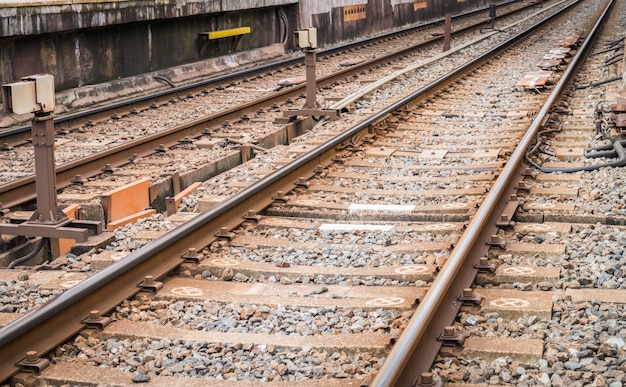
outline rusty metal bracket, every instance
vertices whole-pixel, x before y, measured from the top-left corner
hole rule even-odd
[[[50,365],[50,361],[47,359],[38,357],[36,351],[28,351],[23,359],[17,362],[16,365],[23,372],[38,374]]]
[[[285,195],[283,191],[277,191],[276,195],[273,196],[272,199],[277,202],[284,203],[285,203],[288,201],[288,197]]]
[[[501,215],[499,220],[496,222],[496,226],[501,227],[511,227],[516,223],[512,220],[515,213],[519,205],[519,201],[508,201]]]
[[[497,267],[498,266],[494,263],[490,263],[487,257],[480,257],[478,263],[474,265],[474,268],[478,270],[479,273],[486,274],[495,274]]]
[[[310,185],[310,183],[306,181],[307,180],[303,177],[301,177],[295,182],[295,186],[298,187],[308,189]]]
[[[242,217],[245,221],[251,222],[257,224],[259,223],[262,218],[263,217],[255,213],[257,212],[253,210],[248,210],[247,214]]]
[[[443,387],[444,385],[440,378],[435,376],[433,373],[428,372],[424,372],[422,373],[421,373],[417,381],[414,385],[416,387]]]
[[[502,238],[497,235],[492,235],[489,241],[487,241],[487,245],[491,247],[497,247],[503,249],[507,248],[506,247],[506,240]]]
[[[155,294],[163,287],[163,283],[158,281],[154,281],[154,280],[153,276],[146,276],[145,278],[138,286],[142,291],[146,291]]]
[[[110,324],[111,320],[109,317],[105,317],[101,316],[99,310],[92,310],[87,318],[84,319],[80,322],[87,328],[91,329],[95,329],[101,331],[108,325]]]
[[[345,163],[346,159],[342,156],[340,155],[336,155],[330,160],[336,163],[341,164]]]
[[[317,175],[324,177],[328,172],[328,168],[321,164],[318,164],[318,165],[313,172]]]
[[[463,334],[457,331],[455,327],[451,326],[448,326],[444,328],[443,332],[438,335],[437,340],[441,342],[442,346],[449,347],[454,347],[459,348],[463,347],[465,338]]]
[[[477,307],[481,305],[483,298],[483,297],[476,294],[475,295],[474,289],[470,288],[465,288],[462,293],[458,298],[458,300],[462,302],[463,306],[473,306]]]
[[[70,228],[86,229],[90,231],[94,235],[98,235],[102,233],[103,226],[102,221],[92,220],[78,220],[72,219],[70,223],[66,224],[65,227]]]
[[[184,262],[193,263],[198,263],[202,260],[203,256],[199,253],[197,252],[195,248],[189,248],[187,252],[180,257],[186,261]]]
[[[221,227],[219,232],[214,235],[218,238],[218,239],[223,240],[231,241],[235,236],[235,234],[229,231],[230,230],[226,227]]]
[[[73,184],[82,185],[85,183],[85,182],[81,175],[76,175],[75,177],[70,180]]]

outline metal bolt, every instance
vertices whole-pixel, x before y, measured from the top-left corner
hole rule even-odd
[[[433,378],[433,374],[429,372],[424,372],[420,374],[420,383],[425,384],[429,384],[433,383],[434,379]]]
[[[23,360],[25,363],[29,363],[33,364],[38,362],[39,360],[38,356],[36,351],[28,351],[27,350],[25,359]]]

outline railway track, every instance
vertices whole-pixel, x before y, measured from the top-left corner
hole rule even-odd
[[[99,178],[103,171],[110,173],[124,167],[130,171],[140,158],[152,156],[158,159],[155,166],[142,171],[144,176],[149,174],[154,184],[175,186],[179,184],[174,175],[191,175],[207,162],[187,166],[172,156],[170,164],[164,161],[166,151],[193,146],[198,140],[204,159],[222,159],[225,154],[239,151],[242,144],[254,147],[257,151],[289,142],[293,136],[303,133],[312,125],[311,121],[284,126],[283,111],[301,106],[304,86],[301,82],[304,71],[300,62],[294,61],[260,72],[221,79],[216,82],[183,89],[147,100],[143,99],[136,104],[124,105],[123,110],[107,110],[105,117],[99,110],[83,119],[69,119],[61,124],[56,147],[57,187],[67,189],[68,194],[81,193],[85,190],[71,185]],[[388,75],[391,67],[402,68],[440,53],[442,37],[432,37],[419,29],[400,37],[396,35],[341,52],[332,51],[320,57],[318,67],[319,101],[326,106],[344,98],[364,84],[370,83]],[[1,176],[0,201],[4,209],[11,209],[33,200],[35,196],[33,169],[33,151],[31,146],[17,146],[25,140],[21,130],[14,140],[6,139],[0,141],[8,144],[0,156],[10,167]],[[486,37],[491,34],[479,34],[486,20],[462,20],[455,29],[453,44],[459,46],[470,42],[478,36]],[[517,10],[515,5],[505,5],[498,22],[504,25],[525,15],[535,13],[539,10],[527,2],[524,8]],[[122,173],[114,178],[119,184],[136,180],[136,174]],[[246,159],[255,155],[248,146],[240,157]],[[347,101],[337,109],[350,108]],[[200,177],[207,178],[211,176],[199,172]],[[546,2],[544,12],[550,12]],[[434,79],[432,72],[426,79]],[[182,181],[183,189],[189,182]],[[360,82],[351,82],[356,77]]]
[[[565,13],[559,20],[567,27],[540,26],[525,38],[514,38],[507,49],[500,48],[489,61],[477,60],[422,88],[347,130],[338,122],[326,123],[276,159],[270,151],[243,167],[249,172],[231,171],[224,177],[237,192],[199,214],[177,214],[192,219],[162,236],[154,232],[141,238],[159,237],[139,250],[118,240],[120,249],[134,252],[0,330],[1,358],[14,359],[39,375],[20,373],[13,380],[26,384],[91,383],[131,384],[138,382],[230,385],[230,380],[341,385],[368,384],[368,376],[375,375],[372,385],[431,385],[431,378],[451,383],[493,381],[465,363],[484,367],[485,355],[472,355],[470,342],[463,348],[460,333],[491,332],[484,326],[507,308],[476,310],[506,290],[490,288],[507,284],[506,266],[518,267],[513,257],[528,257],[542,263],[538,250],[560,263],[564,250],[549,243],[567,234],[562,227],[539,223],[552,216],[546,195],[540,187],[526,197],[527,183],[512,184],[507,177],[524,177],[520,163],[537,130],[546,123],[557,96],[550,93],[564,88],[576,67],[555,71],[541,93],[514,85],[552,48],[558,47],[569,30],[590,31],[595,21]],[[80,273],[58,274],[42,288],[55,295],[68,281],[82,279]],[[599,17],[606,2],[585,2],[572,7],[571,12]],[[502,383],[545,380],[543,373],[516,373]],[[547,344],[546,363],[564,358],[558,340]],[[570,275],[538,288],[576,288]],[[524,360],[497,360],[499,369],[519,368]],[[36,279],[38,274],[12,272],[15,283]],[[498,196],[523,204],[520,217],[508,211],[512,206]],[[224,195],[224,188],[207,188],[202,193],[213,198]],[[552,313],[536,314],[533,324],[548,324]],[[477,271],[483,273],[475,293],[468,289]],[[557,186],[555,200],[562,204],[569,191]],[[5,376],[17,372],[15,364],[1,365]],[[59,339],[49,334],[53,326],[58,337],[73,339],[59,346]],[[90,257],[91,263],[108,254],[107,250]],[[450,361],[460,353],[475,358]],[[571,363],[564,370],[583,373]],[[455,308],[434,308],[444,301]],[[581,49],[571,62],[584,59]],[[375,104],[359,106],[364,114]],[[443,342],[442,356],[432,365]],[[560,317],[572,313],[564,305]],[[522,278],[547,278],[547,273]],[[506,236],[519,239],[516,243],[506,242]],[[495,264],[498,259],[507,262],[504,268]],[[587,371],[597,378],[607,373]],[[463,303],[460,318],[454,318]]]

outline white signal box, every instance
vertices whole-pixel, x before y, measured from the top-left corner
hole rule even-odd
[[[313,49],[317,48],[317,28],[306,28],[299,31],[294,31],[294,38],[296,46],[300,48],[309,48]]]
[[[2,85],[2,102],[4,112],[8,114],[43,113],[49,113],[54,111],[55,105],[55,98],[54,79],[52,75],[35,75],[22,78],[21,81],[8,84]]]

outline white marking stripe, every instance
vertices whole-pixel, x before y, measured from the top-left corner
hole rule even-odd
[[[319,228],[319,230],[326,231],[341,231],[364,230],[375,230],[388,231],[393,230],[396,226],[388,225],[361,224],[322,224]]]
[[[388,205],[366,204],[352,204],[349,206],[349,210],[351,213],[358,212],[403,212],[410,213],[415,209],[415,205]]]

